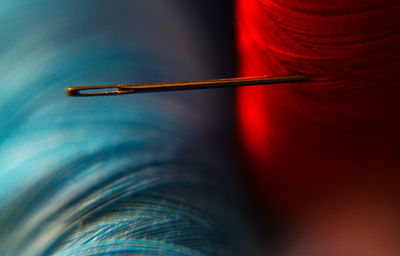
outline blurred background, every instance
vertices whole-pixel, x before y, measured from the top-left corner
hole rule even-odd
[[[229,89],[149,94],[111,97],[75,98],[66,96],[64,90],[71,86],[179,81],[230,77],[235,76],[236,63],[232,1],[137,0],[99,1],[24,0],[20,1],[5,0],[0,2],[0,137],[0,247],[3,255],[102,255],[107,254],[184,255],[242,255],[254,250],[240,183],[238,179],[232,147],[233,127],[233,91]]]
[[[199,80],[261,74],[292,62],[298,64],[294,57],[268,66],[264,46],[253,33],[256,28],[264,32],[262,1],[238,1],[242,9],[235,8],[235,1],[139,0],[70,0],[1,0],[0,7],[0,247],[2,255],[228,255],[364,255],[366,251],[375,255],[397,255],[398,250],[398,160],[395,139],[391,149],[382,142],[382,158],[371,166],[363,153],[341,150],[352,143],[345,138],[357,138],[353,132],[344,137],[340,130],[328,128],[328,133],[338,137],[321,135],[298,124],[298,119],[320,131],[319,120],[306,120],[307,115],[314,112],[300,111],[306,102],[294,88],[288,87],[261,88],[257,87],[243,89],[235,96],[233,88],[101,97],[74,98],[65,96],[65,89],[72,86],[144,83]],[[246,128],[259,146],[260,161],[280,160],[275,165],[258,168],[259,176],[251,172],[251,162],[241,162],[245,146],[238,141],[237,124]],[[265,148],[272,136],[265,136],[272,124],[276,125],[274,157],[266,157]],[[370,140],[381,140],[364,124],[366,136],[351,145],[360,148]],[[339,168],[337,156],[329,153],[330,146],[325,140],[337,142],[339,153],[345,155],[346,160]],[[321,115],[341,124],[341,119],[331,115],[319,107],[326,105],[323,97],[316,109]],[[247,109],[236,106],[235,97],[249,92]],[[274,122],[265,127],[265,115],[270,109]],[[243,41],[236,50],[236,25]],[[236,110],[247,110],[248,119],[236,116]],[[310,179],[307,173],[310,169],[315,168],[318,179]],[[237,74],[238,50],[242,58],[241,71]],[[371,123],[376,124],[384,115],[371,116]],[[325,156],[333,163],[319,168]],[[360,167],[350,166],[347,159],[356,160]],[[393,125],[393,133],[386,135],[388,141],[398,131]],[[293,105],[294,112],[288,112],[284,104]],[[387,152],[397,165],[391,166]],[[383,17],[370,8],[378,20]],[[334,183],[329,173],[338,175]],[[265,142],[252,132],[257,130]],[[348,124],[353,125],[355,120],[349,117]],[[308,141],[315,141],[321,148],[316,147]],[[345,112],[337,107],[339,117]],[[303,89],[309,93],[308,83]],[[274,94],[271,90],[286,92]],[[261,105],[253,104],[257,98]],[[393,114],[394,123],[399,119]]]

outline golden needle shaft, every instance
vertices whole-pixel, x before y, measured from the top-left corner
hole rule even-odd
[[[263,76],[259,77],[239,78],[221,79],[197,81],[183,82],[156,83],[152,84],[130,85],[119,85],[97,86],[74,87],[66,89],[69,96],[96,96],[115,95],[135,93],[168,91],[179,90],[198,89],[217,88],[237,86],[262,85],[267,84],[298,82],[307,80],[306,76],[298,76],[268,77]],[[88,92],[82,92],[84,91],[90,91]]]

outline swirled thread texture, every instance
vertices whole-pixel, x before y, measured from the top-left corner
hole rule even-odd
[[[72,86],[169,81],[208,78],[214,71],[215,61],[207,55],[207,47],[197,40],[196,21],[180,12],[180,1],[89,1],[29,0],[17,1],[5,0],[0,2],[0,125],[0,251],[5,255],[237,255],[245,234],[241,226],[242,220],[238,213],[240,206],[228,141],[226,111],[228,107],[221,92],[173,93],[119,97],[75,98],[64,96],[65,88]]]
[[[301,73],[309,77],[309,82],[279,86],[263,86],[238,89],[238,112],[241,135],[248,160],[248,168],[255,175],[261,194],[269,196],[283,205],[304,204],[308,199],[310,204],[326,188],[337,182],[354,179],[356,185],[358,178],[377,174],[379,169],[390,170],[393,181],[398,178],[397,171],[399,167],[398,157],[400,141],[399,131],[400,123],[400,89],[398,75],[400,60],[400,6],[397,0],[338,0],[297,0],[293,1],[277,0],[237,0],[237,32],[241,74],[245,76],[254,75],[280,75]]]

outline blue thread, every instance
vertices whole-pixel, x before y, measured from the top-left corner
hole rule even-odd
[[[150,82],[204,78],[213,71],[203,64],[212,61],[194,46],[201,48],[195,37],[191,38],[192,29],[190,19],[179,15],[170,1],[119,1],[3,0],[0,4],[0,34],[5,35],[0,38],[0,111],[1,115],[0,140],[0,248],[3,255],[154,255],[236,255],[246,243],[237,239],[239,231],[245,233],[237,213],[239,206],[231,158],[226,152],[230,148],[223,142],[228,124],[219,121],[226,113],[220,109],[222,99],[217,92],[179,93],[92,98],[69,98],[62,93],[67,86],[136,82]],[[152,34],[145,31],[147,27],[152,28]]]

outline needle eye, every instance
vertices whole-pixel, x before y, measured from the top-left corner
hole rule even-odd
[[[86,87],[78,87],[68,88],[66,92],[68,96],[98,96],[117,95],[122,94],[133,93],[134,89],[124,88],[117,86],[90,86]]]

